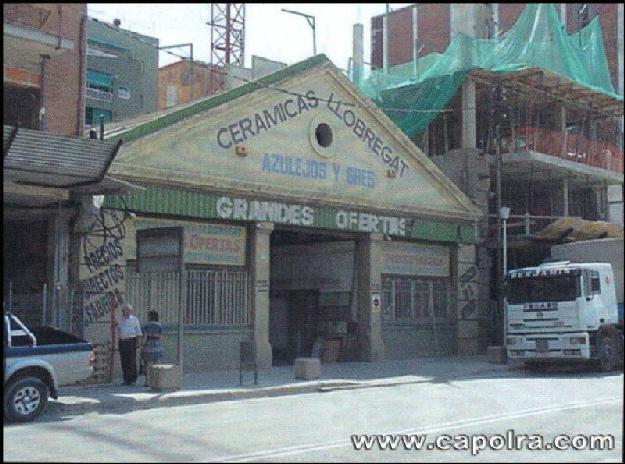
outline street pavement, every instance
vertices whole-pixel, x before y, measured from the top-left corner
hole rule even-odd
[[[201,461],[254,462],[357,462],[415,461],[454,462],[478,461],[492,462],[622,462],[623,374],[604,374],[585,368],[555,368],[536,373],[502,366],[481,373],[456,367],[457,359],[435,360],[420,360],[432,373],[421,381],[392,383],[379,368],[378,384],[310,393],[137,410],[129,409],[94,411],[79,415],[52,412],[31,424],[4,425],[4,461],[170,462]],[[476,457],[466,450],[435,451],[431,450],[355,450],[350,440],[351,434],[427,434],[428,441],[440,434],[504,434],[512,428],[516,434],[543,434],[548,441],[557,434],[613,434],[616,439],[616,450],[530,451],[482,450]],[[355,365],[351,369],[366,375]],[[367,380],[377,380],[371,373]]]
[[[50,401],[47,413],[56,414],[76,414],[94,411],[128,411],[158,407],[205,403],[215,401],[233,400],[307,393],[340,389],[350,389],[403,384],[441,381],[451,378],[465,378],[500,372],[513,372],[518,370],[517,366],[490,364],[484,356],[458,356],[442,358],[421,358],[370,363],[360,362],[323,364],[320,379],[305,381],[295,379],[293,366],[279,366],[259,374],[259,385],[253,385],[253,373],[244,372],[244,386],[239,385],[239,371],[230,369],[214,370],[198,373],[184,374],[183,388],[177,391],[154,391],[143,386],[143,376],[134,387],[116,383],[86,386],[65,387],[60,389],[58,401]]]

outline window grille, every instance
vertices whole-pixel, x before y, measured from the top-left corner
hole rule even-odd
[[[414,324],[422,322],[445,321],[451,318],[450,306],[451,302],[451,281],[438,279],[427,279],[412,277],[394,277],[384,276],[382,284],[382,296],[383,300],[382,317],[383,322],[387,324]]]

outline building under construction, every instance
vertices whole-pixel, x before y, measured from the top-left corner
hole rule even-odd
[[[623,225],[623,6],[615,4],[599,7],[581,4],[534,4],[522,5],[476,4],[419,4],[372,18],[372,70],[357,68],[362,59],[354,55],[354,79],[358,86],[484,211],[480,229],[478,284],[466,290],[478,309],[463,315],[482,328],[481,349],[498,337],[501,320],[497,309],[501,270],[501,206],[510,208],[508,252],[508,268],[534,264],[549,256],[549,245],[577,234],[574,218]],[[622,234],[622,227],[595,226],[588,239]],[[431,16],[441,23],[425,21]]]

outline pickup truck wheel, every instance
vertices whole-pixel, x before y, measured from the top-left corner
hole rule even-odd
[[[601,338],[598,349],[598,353],[599,367],[602,372],[608,372],[613,371],[616,367],[618,360],[617,356],[618,350],[618,346],[617,341],[613,338],[608,336]]]
[[[37,417],[46,407],[48,400],[49,390],[46,384],[36,377],[25,377],[17,380],[10,384],[5,391],[4,405],[5,415],[9,420],[20,422],[25,422],[30,421]]]

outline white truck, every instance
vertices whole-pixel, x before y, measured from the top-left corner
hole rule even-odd
[[[623,325],[622,313],[619,321],[617,291],[619,286],[622,306],[623,266],[622,238],[620,241],[620,255],[610,247],[598,247],[592,244],[585,245],[595,249],[594,257],[598,262],[573,262],[569,260],[561,260],[562,254],[571,255],[571,250],[552,250],[552,259],[538,266],[509,271],[506,280],[506,303],[507,311],[506,344],[508,359],[522,360],[530,366],[547,361],[578,360],[595,360],[604,372],[623,367]],[[601,256],[600,249],[611,250],[612,256]],[[613,272],[612,262],[617,268],[618,273]]]
[[[3,353],[4,387],[4,417],[9,420],[23,422],[32,420],[44,410],[50,396],[57,399],[59,386],[70,384],[86,379],[92,374],[95,358],[93,347],[90,343],[71,334],[49,327],[28,328],[13,314],[7,311],[4,315]]]

